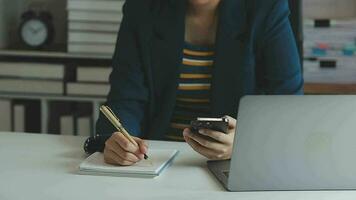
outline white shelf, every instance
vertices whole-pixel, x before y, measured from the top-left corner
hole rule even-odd
[[[68,58],[73,58],[86,59],[84,58],[93,59],[110,59],[113,57],[108,55],[88,54],[78,54],[62,52],[41,51],[36,51],[16,50],[0,50],[0,56],[15,56],[34,57],[45,57]]]
[[[82,101],[99,102],[103,102],[107,99],[103,97],[91,97],[73,96],[69,96],[53,95],[49,95],[31,94],[24,94],[6,93],[0,93],[0,98],[7,98],[11,99],[15,98],[24,99],[30,99],[35,100],[37,99],[42,100],[40,99],[47,100],[51,100],[70,101]]]

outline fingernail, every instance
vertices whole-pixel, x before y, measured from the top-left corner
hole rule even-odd
[[[189,137],[187,133],[183,133],[183,136],[184,140],[187,140]]]
[[[143,150],[142,148],[143,152],[141,153],[147,153],[147,147],[143,146]]]
[[[140,160],[144,159],[144,154],[139,154],[139,156]]]

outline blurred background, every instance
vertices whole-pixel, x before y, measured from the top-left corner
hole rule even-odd
[[[8,131],[88,136],[92,134],[98,114],[98,107],[105,101],[105,97],[109,90],[108,77],[111,71],[111,60],[122,16],[121,10],[124,0],[0,0],[0,131]],[[356,94],[356,0],[289,0],[291,12],[290,18],[303,64],[306,94]]]

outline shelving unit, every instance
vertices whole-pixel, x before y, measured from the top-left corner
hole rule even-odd
[[[64,52],[46,51],[34,51],[14,50],[0,50],[0,61],[19,61],[24,62],[28,61],[32,62],[36,61],[37,62],[43,62],[64,63],[68,63],[79,62],[83,64],[91,64],[93,65],[98,63],[101,64],[106,64],[111,65],[111,57],[106,55],[82,54],[73,54]]]
[[[98,110],[99,106],[105,102],[105,98],[96,97],[79,97],[71,96],[41,95],[30,95],[12,94],[8,93],[8,94],[1,93],[0,96],[1,99],[20,99],[39,100],[41,103],[41,133],[47,133],[48,131],[48,117],[50,113],[49,112],[49,103],[52,101],[56,101],[87,102],[92,103],[92,107],[93,111],[92,118],[95,122],[97,120],[99,116]],[[93,127],[92,125],[93,130],[95,130],[95,123],[93,123]]]
[[[52,131],[56,132],[60,123],[54,126],[52,121],[62,117],[74,118],[75,129],[79,120],[87,122],[90,113],[93,135],[95,122],[98,117],[98,108],[105,100],[105,94],[109,87],[107,81],[111,65],[112,54],[111,49],[106,52],[96,51],[90,51],[98,47],[106,46],[99,42],[107,44],[111,47],[115,48],[116,37],[121,21],[120,17],[109,18],[104,20],[107,16],[120,16],[121,12],[123,1],[104,1],[94,7],[91,3],[84,1],[54,0],[14,0],[6,3],[6,8],[0,14],[0,34],[0,43],[4,42],[0,47],[0,61],[6,71],[0,76],[3,80],[3,91],[7,91],[13,88],[22,92],[16,93],[0,92],[0,99],[7,99],[3,105],[11,104],[12,129],[14,129],[15,107],[26,108],[25,112],[34,112],[36,131],[46,133]],[[23,21],[22,14],[29,10],[44,11],[51,13],[55,32],[53,42],[44,46],[40,51],[34,51],[22,43],[19,34],[19,26]],[[27,69],[26,63],[32,63],[32,69],[36,68],[40,72],[30,71],[36,75],[27,76],[22,73],[19,77],[13,67],[21,65],[22,69]],[[76,50],[70,49],[71,44],[90,45],[89,51]],[[97,39],[99,35],[110,36],[110,41],[103,42]],[[37,92],[58,93],[55,95],[45,94],[36,94],[30,91],[33,85]],[[16,87],[12,87],[17,78],[22,79]],[[92,52],[92,54],[68,53],[66,52]],[[55,71],[50,68],[52,64],[57,65]],[[85,17],[73,17],[73,14],[79,14]],[[5,5],[4,1],[0,0],[0,6]],[[97,11],[106,15],[96,15]],[[86,96],[79,96],[74,94],[86,94]],[[35,107],[29,111],[27,107]],[[85,37],[89,32],[91,37]],[[42,83],[48,86],[42,88]],[[41,73],[42,69],[48,72]],[[77,36],[73,39],[73,34]],[[8,87],[4,88],[7,83]],[[99,89],[91,89],[94,87]]]
[[[0,50],[0,62],[17,62],[40,63],[63,64],[65,67],[65,76],[63,82],[64,86],[68,82],[75,81],[76,68],[79,66],[84,67],[92,67],[96,66],[109,67],[111,66],[111,58],[107,56],[94,55],[74,54],[59,52],[48,52],[26,51],[4,50]],[[105,102],[105,97],[95,96],[78,96],[66,95],[66,88],[63,95],[34,94],[29,93],[25,94],[13,93],[0,92],[0,99],[7,99],[14,100],[18,99],[25,100],[35,100],[40,102],[40,115],[41,133],[48,133],[49,117],[51,115],[50,104],[52,102],[67,102],[86,103],[90,103],[92,108],[92,113],[91,117],[93,122],[97,120],[99,114],[98,111],[99,106]],[[92,130],[95,130],[95,123],[92,124]],[[94,131],[90,133],[93,134]]]
[[[356,20],[356,0],[303,0],[303,13],[304,19],[321,19],[342,20],[349,19]],[[325,81],[319,82],[310,82],[306,81],[304,87],[305,94],[356,94],[356,82],[347,82],[335,83],[330,81],[325,78]],[[356,71],[356,58],[353,66]],[[355,34],[355,46],[356,44],[356,32]]]

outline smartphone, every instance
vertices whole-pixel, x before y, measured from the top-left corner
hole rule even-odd
[[[224,117],[220,118],[202,118],[200,117],[195,120],[191,121],[191,129],[193,133],[199,133],[197,132],[201,129],[208,129],[221,132],[226,134],[228,131],[229,124],[228,122],[228,118]]]

